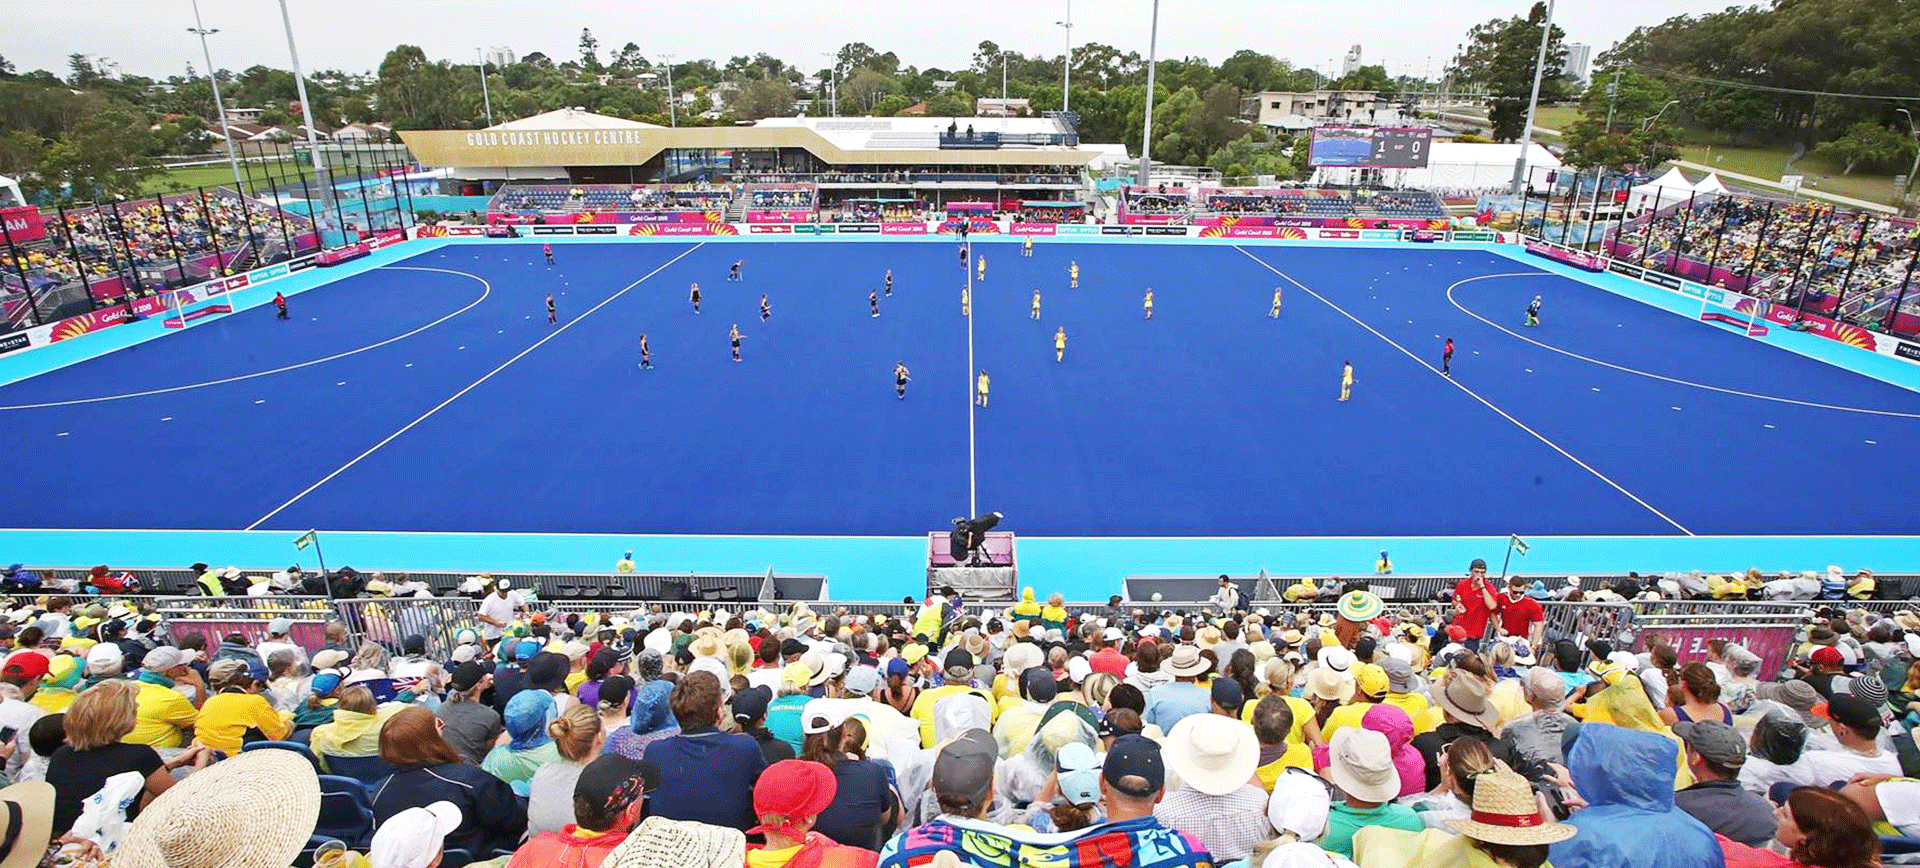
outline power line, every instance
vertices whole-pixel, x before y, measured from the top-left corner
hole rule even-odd
[[[1901,96],[1824,91],[1778,87],[1708,78],[1670,71],[1638,66],[1628,67],[1654,76],[1729,87],[1790,94],[1883,101],[1899,101],[1920,102],[1920,96]]]

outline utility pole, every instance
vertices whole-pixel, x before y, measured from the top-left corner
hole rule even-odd
[[[1536,115],[1538,100],[1544,74],[1544,62],[1551,39],[1555,0],[1547,0],[1546,12],[1543,24],[1543,32],[1536,59],[1536,67],[1531,96],[1529,101],[1513,178],[1511,192],[1517,195],[1523,193],[1525,189],[1528,155],[1532,142],[1531,134]]]
[[[1906,182],[1902,190],[1901,213],[1911,213],[1916,204],[1912,201],[1916,173],[1920,173],[1920,128],[1916,128],[1913,113],[1906,108],[1898,108],[1897,111],[1906,116],[1909,121],[1910,133],[1915,138],[1916,150],[1915,160],[1907,176]]]
[[[1615,75],[1607,90],[1609,101],[1609,109],[1606,122],[1606,132],[1611,135],[1612,129],[1612,123],[1614,115],[1621,73],[1621,69],[1616,69]]]
[[[1150,175],[1150,152],[1153,129],[1154,92],[1157,61],[1157,24],[1159,0],[1153,0],[1151,17],[1149,51],[1149,72],[1147,84],[1142,150],[1137,182],[1142,187],[1148,186]]]

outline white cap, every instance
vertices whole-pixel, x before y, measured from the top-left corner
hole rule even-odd
[[[463,819],[462,811],[452,802],[438,801],[424,807],[409,808],[396,814],[380,825],[373,838],[367,856],[370,868],[425,868],[442,854],[445,837],[459,826]]]
[[[1068,659],[1066,666],[1068,680],[1075,684],[1083,683],[1091,673],[1090,664],[1086,658],[1079,656],[1075,656]]]
[[[292,624],[291,620],[285,617],[277,617],[270,620],[268,627],[269,634],[276,635],[283,635],[289,632]]]

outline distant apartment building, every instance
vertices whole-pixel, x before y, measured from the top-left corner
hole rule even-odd
[[[1574,43],[1566,45],[1566,59],[1564,69],[1565,75],[1585,83],[1589,77],[1592,49],[1592,45]]]
[[[1273,130],[1310,128],[1315,126],[1347,124],[1366,125],[1400,122],[1400,112],[1385,95],[1371,91],[1318,90],[1310,92],[1261,92],[1242,98],[1241,118]]]

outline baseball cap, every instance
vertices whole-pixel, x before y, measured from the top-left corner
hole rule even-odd
[[[113,643],[99,643],[88,649],[86,656],[86,663],[89,671],[96,673],[109,667],[123,664],[124,656],[122,649]]]
[[[1390,678],[1382,666],[1371,663],[1366,663],[1355,666],[1355,675],[1357,683],[1363,693],[1375,697],[1384,695],[1390,688]]]
[[[276,635],[282,635],[290,632],[292,621],[285,617],[275,617],[269,621],[268,630],[269,634]]]
[[[1684,741],[1687,747],[1715,765],[1728,769],[1739,769],[1744,763],[1746,756],[1746,745],[1737,732],[1731,727],[1719,721],[1679,722],[1673,726],[1673,732]]]
[[[1825,666],[1841,666],[1843,662],[1843,656],[1837,648],[1829,646],[1824,646],[1813,650],[1810,659],[1813,664]]]
[[[402,653],[412,655],[420,655],[426,652],[426,638],[419,634],[412,634],[402,639]]]
[[[45,676],[49,671],[50,661],[45,655],[30,651],[22,651],[12,655],[0,669],[0,675],[13,678],[37,679]]]
[[[1449,639],[1453,642],[1464,642],[1467,637],[1467,631],[1463,626],[1456,624],[1451,624],[1446,629],[1446,633]]]
[[[1060,794],[1069,804],[1080,805],[1094,804],[1099,801],[1099,766],[1098,759],[1092,748],[1081,742],[1069,742],[1061,747],[1057,755],[1058,778]]]
[[[450,686],[455,692],[464,692],[472,689],[485,677],[487,673],[484,667],[477,663],[471,661],[462,663],[454,669],[451,677]]]
[[[887,661],[886,674],[889,676],[907,676],[910,671],[910,665],[902,658],[897,657],[891,658]]]
[[[737,693],[728,702],[733,719],[742,724],[761,719],[765,716],[772,697],[771,689],[762,685],[748,688]]]
[[[808,735],[826,733],[843,723],[849,715],[845,703],[829,700],[814,699],[808,701],[802,708],[801,720],[803,734]]]
[[[1114,739],[1102,767],[1102,774],[1107,783],[1117,791],[1139,798],[1149,796],[1163,788],[1165,781],[1165,764],[1158,744],[1141,735],[1124,735]],[[1130,788],[1122,783],[1126,777],[1139,777],[1147,782],[1145,787]]]
[[[1050,670],[1043,667],[1032,667],[1020,673],[1021,693],[1030,701],[1043,703],[1050,702],[1057,696],[1057,685]]]
[[[930,783],[934,792],[950,801],[978,803],[992,786],[998,750],[994,737],[985,729],[974,728],[967,730],[939,749],[933,767]]]
[[[661,771],[656,764],[642,760],[635,760],[616,753],[602,754],[582,769],[573,791],[574,802],[582,802],[602,808],[607,816],[617,816],[649,792],[657,789],[661,781]]]
[[[156,672],[163,672],[188,663],[191,658],[184,652],[177,648],[169,646],[162,646],[147,653],[144,657],[142,663],[143,668]]]
[[[426,806],[409,808],[394,815],[381,824],[374,836],[367,854],[367,863],[382,868],[425,868],[440,857],[446,836],[461,825],[464,813],[454,804],[447,801],[437,801]]]
[[[324,696],[330,694],[338,688],[342,679],[340,675],[330,672],[325,672],[314,675],[310,683],[310,690],[315,695]]]
[[[324,649],[314,654],[311,661],[312,668],[316,671],[321,671],[337,667],[348,659],[346,652],[336,649]]]
[[[751,833],[776,832],[797,836],[804,834],[792,829],[793,823],[811,820],[827,809],[837,795],[837,781],[833,771],[820,763],[789,758],[770,765],[758,778],[753,788],[754,814],[759,815],[773,815],[778,822],[761,824],[747,831]]]
[[[807,644],[797,639],[790,638],[782,641],[780,647],[782,656],[795,656],[804,654],[810,648]]]
[[[883,681],[878,669],[873,666],[860,665],[854,667],[848,671],[842,683],[845,692],[858,696],[870,696],[879,690]]]
[[[1213,681],[1210,692],[1212,703],[1230,711],[1237,713],[1244,703],[1244,693],[1238,682],[1228,678],[1218,678]]]
[[[974,657],[962,648],[956,647],[949,652],[944,659],[943,671],[948,679],[964,680],[970,677],[974,661]]]
[[[1836,695],[1827,702],[1824,709],[1816,708],[1816,712],[1835,722],[1843,724],[1851,728],[1868,729],[1877,731],[1882,725],[1882,720],[1878,711],[1866,701],[1851,695]]]
[[[1482,570],[1486,569],[1487,565],[1484,559],[1477,558],[1472,560],[1469,567],[1470,571],[1478,569]]]
[[[465,644],[456,647],[450,656],[451,662],[458,664],[472,662],[478,657],[479,649],[477,645]]]

